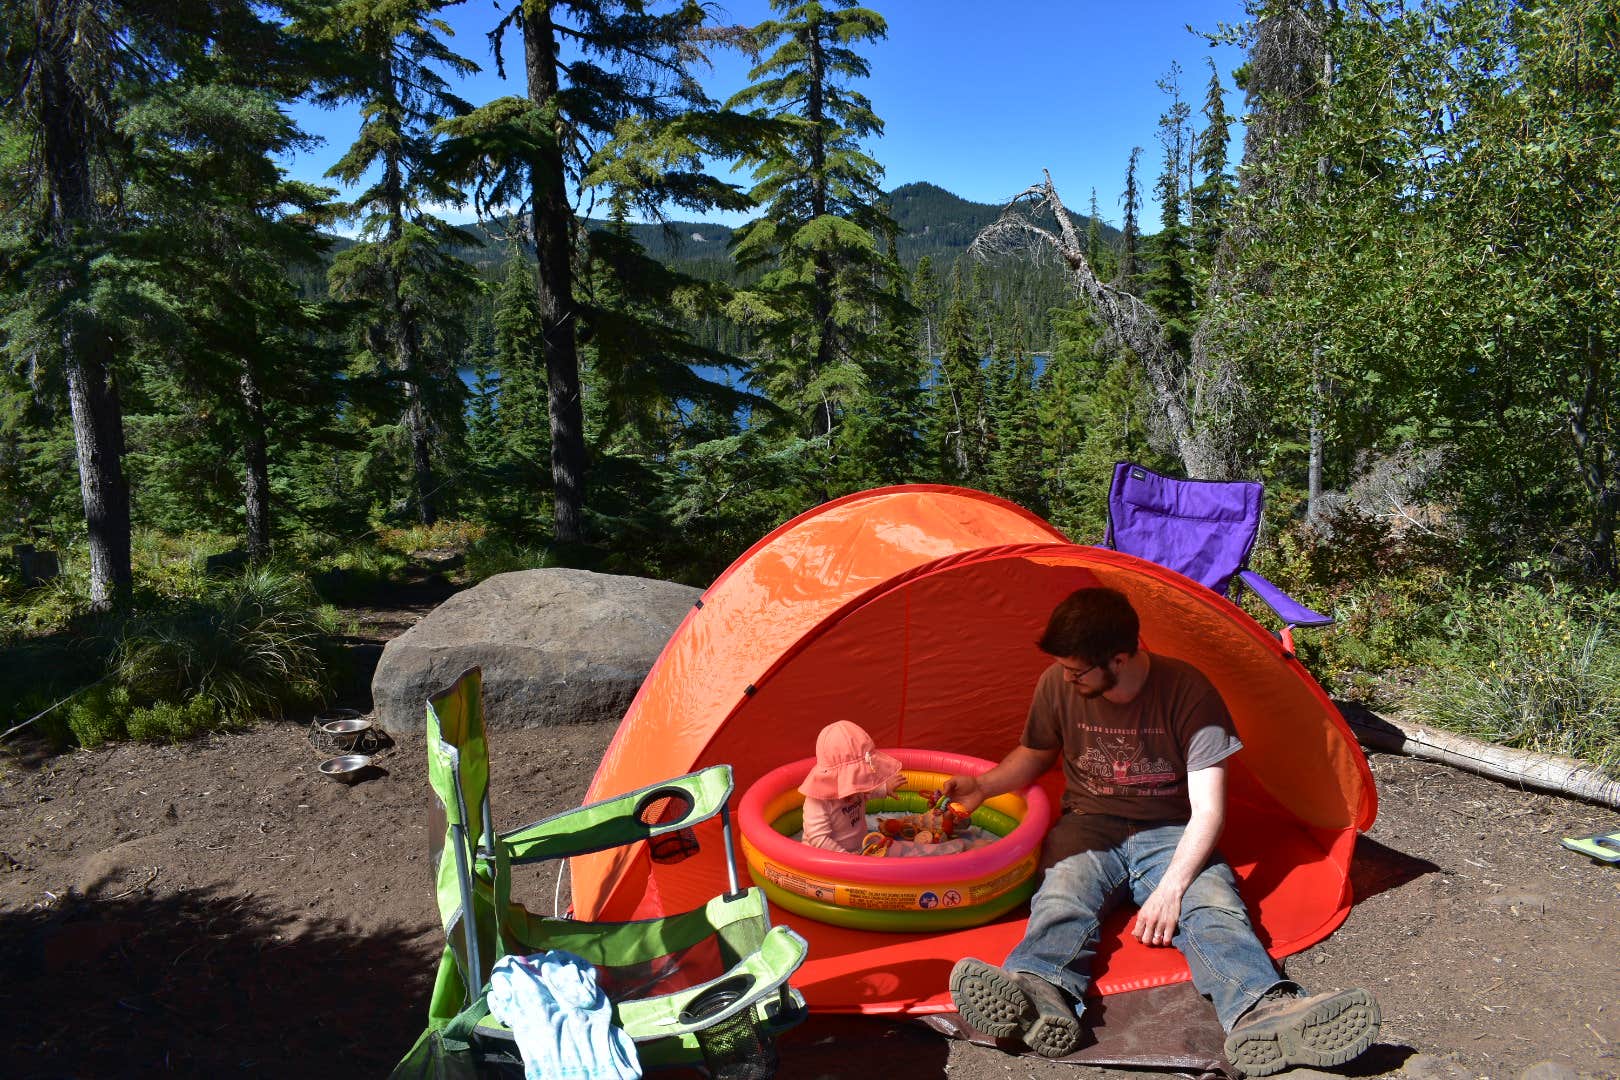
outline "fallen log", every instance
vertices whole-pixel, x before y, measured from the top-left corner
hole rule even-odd
[[[1496,779],[1620,809],[1620,781],[1612,778],[1596,765],[1573,758],[1501,747],[1451,732],[1386,718],[1354,703],[1339,702],[1340,711],[1360,743],[1369,749],[1402,754],[1438,762]]]

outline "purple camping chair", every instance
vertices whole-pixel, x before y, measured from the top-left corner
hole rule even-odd
[[[1152,561],[1180,573],[1225,596],[1230,596],[1234,579],[1248,585],[1285,624],[1279,636],[1290,654],[1294,652],[1292,628],[1330,625],[1335,620],[1300,604],[1263,576],[1247,568],[1247,562],[1258,536],[1263,507],[1263,487],[1259,482],[1190,480],[1168,477],[1132,463],[1120,462],[1115,467],[1108,500],[1109,522],[1105,546]]]

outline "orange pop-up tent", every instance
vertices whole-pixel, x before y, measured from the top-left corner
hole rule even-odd
[[[1165,568],[1121,553],[1069,543],[1056,529],[1021,508],[983,493],[941,486],[904,486],[858,493],[811,510],[764,537],[719,577],[673,635],[627,713],[593,780],[587,799],[607,798],[710,763],[732,764],[739,791],[784,762],[812,756],[818,730],[833,719],[855,719],[883,746],[946,750],[997,761],[1018,742],[1035,679],[1050,660],[1033,645],[1054,605],[1075,588],[1101,583],[1124,591],[1139,610],[1147,649],[1194,662],[1223,694],[1245,746],[1229,768],[1230,808],[1221,848],[1236,870],[1259,933],[1274,956],[1288,955],[1321,940],[1343,921],[1350,907],[1349,863],[1356,833],[1373,823],[1377,799],[1366,761],[1330,699],[1273,636],[1227,599]],[[1026,920],[1010,916],[989,925],[929,935],[880,933],[833,927],[772,908],[773,921],[788,923],[810,941],[809,959],[794,980],[813,1009],[835,1012],[922,1014],[950,1010],[947,972],[964,955],[1000,962],[1020,938]],[[706,902],[724,873],[717,826],[697,856],[675,864],[654,863],[642,847],[580,858],[573,861],[574,907],[583,919],[630,919],[685,910]],[[1178,952],[1144,947],[1125,934],[1129,911],[1104,927],[1095,985],[1100,994],[1166,984],[1189,977]],[[1055,771],[1044,781],[1055,795],[1061,786]]]

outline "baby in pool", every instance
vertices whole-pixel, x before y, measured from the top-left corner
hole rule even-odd
[[[799,789],[804,795],[802,842],[826,850],[860,853],[868,830],[865,808],[868,799],[892,796],[902,782],[902,766],[897,759],[876,749],[872,737],[859,725],[849,721],[838,721],[823,727],[816,742],[816,762]],[[961,839],[931,844],[895,840],[887,845],[887,855],[945,854],[965,850],[971,845]]]

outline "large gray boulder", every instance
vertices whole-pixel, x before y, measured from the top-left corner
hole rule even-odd
[[[665,581],[557,568],[500,574],[453,596],[384,648],[371,687],[380,725],[393,734],[423,731],[425,701],[471,666],[482,667],[485,719],[492,729],[616,719],[622,715],[666,642],[702,593],[698,589]]]

